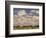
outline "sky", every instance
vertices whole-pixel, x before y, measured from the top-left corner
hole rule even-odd
[[[39,9],[31,9],[19,8],[13,8],[13,11],[14,15],[18,15],[16,14],[20,12],[18,11],[24,10],[26,14],[27,13],[28,14],[33,13],[33,15],[39,15]]]

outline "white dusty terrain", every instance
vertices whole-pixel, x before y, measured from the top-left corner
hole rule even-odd
[[[27,25],[25,26],[30,25],[38,25],[39,23],[39,17],[38,16],[26,17],[18,17],[14,16],[14,23],[15,27],[17,25]]]

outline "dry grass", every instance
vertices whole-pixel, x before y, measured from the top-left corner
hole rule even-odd
[[[14,30],[21,29],[38,29],[39,27],[39,25],[33,26],[29,25],[31,26],[14,26]]]

